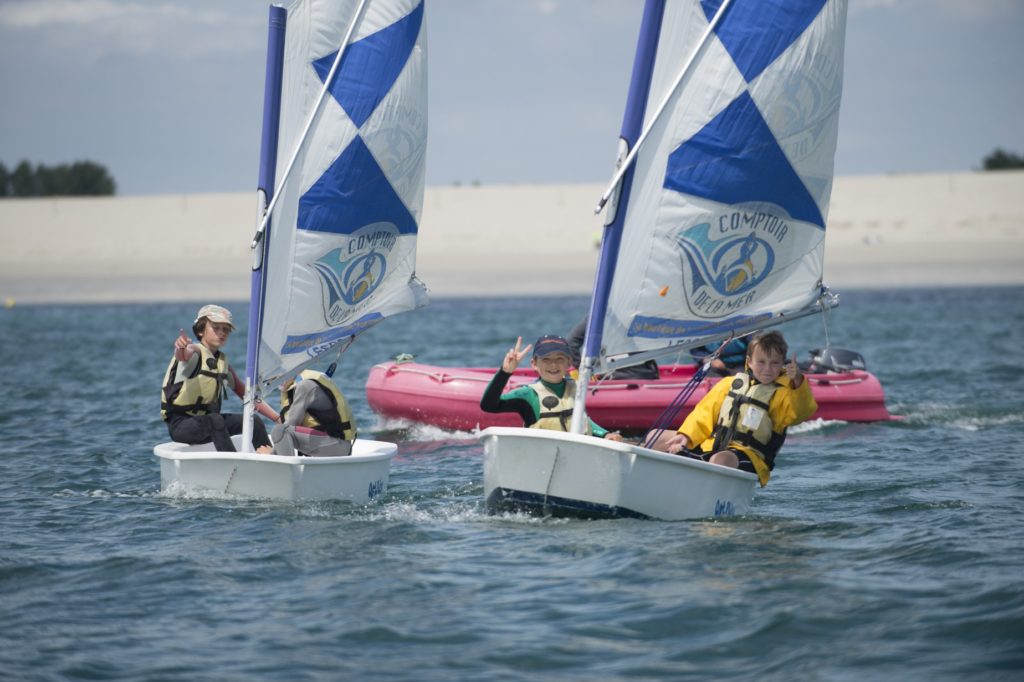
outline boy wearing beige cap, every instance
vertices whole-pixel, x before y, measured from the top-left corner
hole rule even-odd
[[[244,394],[244,384],[230,366],[221,349],[234,329],[231,313],[222,306],[210,304],[199,309],[192,329],[199,342],[192,342],[182,329],[174,345],[175,351],[164,377],[161,399],[161,415],[167,424],[169,433],[173,441],[191,444],[213,442],[218,451],[236,451],[230,436],[242,433],[243,415],[221,413],[222,401],[230,390],[242,398]],[[253,444],[258,452],[267,453],[272,451],[265,425],[259,418],[253,418]],[[275,422],[279,421],[278,413],[264,403],[258,401],[255,410]]]

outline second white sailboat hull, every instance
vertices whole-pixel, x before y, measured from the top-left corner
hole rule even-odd
[[[384,493],[388,484],[391,460],[398,448],[392,443],[360,439],[355,441],[352,454],[344,457],[308,457],[240,452],[217,452],[211,444],[193,445],[171,442],[159,444],[153,449],[161,465],[161,490],[166,493],[191,493],[254,497],[284,500],[340,500],[363,504]],[[240,436],[234,436],[236,448],[240,445]]]
[[[631,517],[677,520],[738,515],[748,512],[758,479],[754,474],[626,444],[581,435],[535,429],[492,427],[480,433],[484,448],[484,494],[486,506],[493,510],[518,510],[547,515],[595,518]]]

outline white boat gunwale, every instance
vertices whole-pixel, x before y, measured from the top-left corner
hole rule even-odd
[[[354,453],[346,456],[320,457],[279,455],[271,453],[239,452],[227,452],[210,449],[197,450],[197,446],[174,442],[161,443],[154,447],[154,456],[166,459],[197,460],[202,459],[215,459],[229,461],[248,461],[289,465],[322,465],[367,462],[392,458],[397,450],[397,445],[381,441],[362,441],[376,444],[392,446],[388,448],[374,447],[372,452]],[[356,440],[357,448],[360,441]]]

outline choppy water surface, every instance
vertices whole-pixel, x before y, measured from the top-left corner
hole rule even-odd
[[[198,304],[21,307],[0,311],[0,371],[5,389],[0,425],[0,678],[120,680],[266,679],[708,679],[1020,679],[1024,668],[1024,363],[1019,340],[1024,327],[1024,288],[847,293],[828,321],[832,342],[862,351],[887,390],[890,409],[907,417],[897,424],[805,424],[790,436],[771,484],[757,493],[749,517],[691,522],[546,520],[483,514],[481,450],[473,434],[378,422],[363,400],[362,383],[371,364],[405,351],[428,363],[494,366],[513,337],[567,331],[586,309],[582,298],[446,300],[387,322],[358,340],[338,371],[364,433],[400,443],[386,496],[371,506],[162,496],[152,445],[167,438],[158,414],[158,389],[176,331],[190,323]],[[825,340],[820,320],[800,320],[782,329],[802,355]],[[237,368],[244,362],[244,333],[238,333],[226,347]],[[236,320],[244,330],[244,305],[235,303]]]

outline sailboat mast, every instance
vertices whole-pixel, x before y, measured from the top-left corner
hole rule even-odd
[[[618,187],[618,196],[609,212],[603,233],[598,268],[594,284],[571,426],[571,433],[584,433],[585,402],[588,386],[599,357],[606,311],[622,236],[622,229],[626,213],[636,163],[632,162],[622,175]],[[646,0],[620,137],[619,164],[623,163],[642,130],[666,0]]]
[[[270,6],[268,41],[259,174],[257,196],[258,202],[257,225],[263,224],[268,205],[273,195],[277,161],[278,138],[287,10],[279,6]],[[254,246],[250,294],[250,309],[248,322],[245,391],[243,421],[242,445],[245,451],[253,451],[252,438],[255,401],[260,395],[257,384],[259,347],[262,324],[262,313],[265,294],[265,255],[269,240],[265,234],[263,239]],[[266,230],[270,229],[268,222]]]

